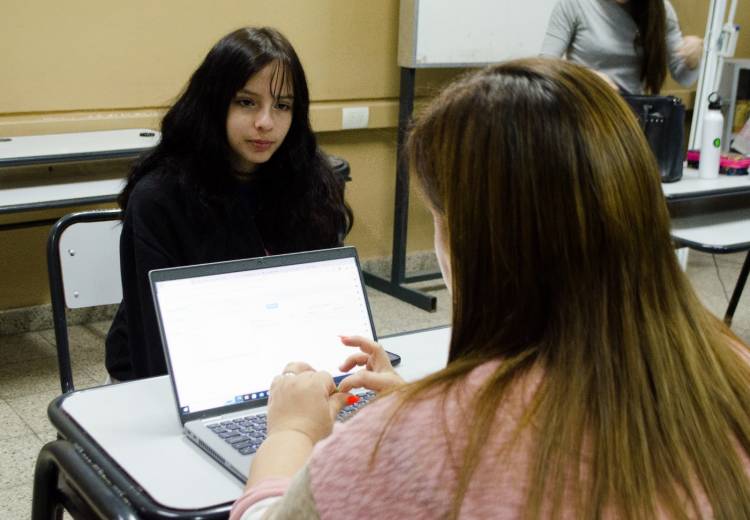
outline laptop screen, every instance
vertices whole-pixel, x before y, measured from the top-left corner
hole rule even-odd
[[[326,370],[334,376],[342,375],[338,367],[354,350],[341,344],[339,335],[360,335],[374,339],[371,319],[356,257],[340,258],[222,273],[153,282],[162,331],[181,415],[265,399],[272,380],[291,361],[305,361],[317,370]]]

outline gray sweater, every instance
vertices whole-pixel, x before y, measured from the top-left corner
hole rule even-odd
[[[552,13],[540,55],[556,57],[566,56],[569,60],[607,74],[623,91],[633,94],[643,94],[643,85],[640,80],[640,50],[636,50],[633,43],[637,28],[634,19],[614,0],[559,0]],[[682,35],[674,9],[669,0],[665,0],[667,27],[666,33],[669,70],[673,78],[683,86],[689,86],[697,80],[699,68],[691,69],[676,53],[682,42]]]

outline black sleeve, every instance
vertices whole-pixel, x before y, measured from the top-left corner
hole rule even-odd
[[[260,256],[264,254],[263,242],[255,225],[252,197],[238,189],[236,200],[227,195],[226,206],[236,210],[231,215],[218,218],[209,217],[197,200],[180,182],[177,174],[156,171],[148,174],[138,182],[130,195],[125,213],[120,244],[120,253],[123,300],[107,339],[107,369],[114,378],[125,380],[156,376],[166,373],[166,364],[148,277],[149,270]]]
[[[123,284],[123,298],[125,305],[131,366],[133,378],[150,377],[166,373],[166,365],[148,277],[149,270],[176,266],[182,264],[179,251],[179,233],[174,228],[176,215],[175,208],[164,199],[164,194],[155,190],[135,189],[130,198],[125,217],[123,240],[121,242],[121,265]]]

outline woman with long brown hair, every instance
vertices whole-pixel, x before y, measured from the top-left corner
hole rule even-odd
[[[669,0],[559,0],[551,15],[541,52],[543,56],[558,57],[565,56],[570,60],[595,70],[625,94],[659,93],[665,81],[668,69],[675,80],[686,87],[697,81],[702,50],[702,39],[695,36],[682,36],[676,13]]]
[[[365,365],[336,389],[329,375],[295,363],[273,383],[268,419],[269,435],[252,464],[247,493],[235,506],[234,516],[257,514],[346,518],[655,518],[750,518],[750,351],[700,303],[676,261],[669,235],[669,221],[655,161],[631,110],[608,85],[585,68],[564,61],[539,59],[508,62],[467,77],[446,88],[417,120],[408,143],[410,165],[434,215],[436,252],[453,299],[453,326],[448,367],[424,379],[404,385],[388,367],[382,348],[361,338],[344,338],[344,343],[361,348],[344,366]],[[351,420],[331,431],[334,413],[344,400],[342,393],[361,385],[386,391]]]

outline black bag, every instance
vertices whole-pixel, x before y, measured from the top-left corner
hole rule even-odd
[[[660,171],[662,182],[674,182],[681,179],[683,171],[685,106],[679,98],[672,96],[622,95],[635,112],[651,148],[655,155]]]

